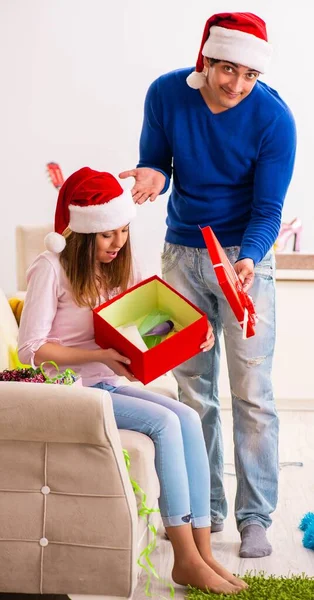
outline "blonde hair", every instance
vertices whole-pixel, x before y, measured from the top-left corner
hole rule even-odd
[[[78,306],[87,306],[93,308],[101,303],[101,296],[108,298],[111,292],[116,290],[121,292],[125,291],[132,282],[133,276],[131,250],[130,238],[128,237],[126,242],[119,252],[116,258],[111,263],[103,263],[97,264],[96,259],[96,233],[86,234],[72,232],[68,228],[62,233],[66,239],[66,245],[60,256],[60,261],[71,284],[73,297]]]

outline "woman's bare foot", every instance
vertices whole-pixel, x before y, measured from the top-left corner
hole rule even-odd
[[[248,588],[248,584],[243,580],[237,577],[230,572],[226,569],[211,556],[203,559],[210,568],[221,577],[233,585],[243,590]]]
[[[186,586],[189,585],[196,587],[203,591],[210,591],[217,594],[234,594],[238,593],[244,588],[239,586],[241,585],[231,583],[224,578],[202,560],[195,562],[175,564],[173,568],[172,575],[173,581],[178,584]]]

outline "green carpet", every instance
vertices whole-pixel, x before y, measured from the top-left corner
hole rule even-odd
[[[255,600],[314,600],[314,578],[308,578],[304,573],[300,576],[292,575],[289,577],[283,577],[267,576],[264,572],[253,575],[248,573],[242,577],[249,584],[249,589],[234,595],[215,594],[203,592],[195,588],[189,588],[186,597],[189,600],[216,600],[220,599]]]

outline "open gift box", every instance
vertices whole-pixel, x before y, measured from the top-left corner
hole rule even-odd
[[[157,276],[153,276],[94,309],[93,313],[96,344],[104,348],[113,348],[131,360],[130,369],[134,376],[143,383],[147,384],[200,352],[200,346],[205,340],[208,328],[207,318],[206,314],[190,302],[165,282]],[[130,322],[136,322],[156,309],[166,312],[172,320],[180,324],[180,330],[171,337],[165,339],[155,347],[142,351],[116,329]]]

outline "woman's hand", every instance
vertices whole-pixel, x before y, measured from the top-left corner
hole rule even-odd
[[[125,365],[128,365],[132,362],[128,358],[122,355],[117,351],[111,348],[99,351],[100,353],[100,357],[98,360],[106,365],[119,376],[124,376],[130,381],[136,381],[135,377],[129,370]]]
[[[210,350],[214,346],[215,340],[215,339],[212,326],[208,320],[208,329],[205,342],[203,344],[202,343],[200,347],[203,352],[206,352]]]
[[[80,348],[65,347],[59,344],[49,342],[42,345],[39,350],[35,353],[35,364],[39,366],[42,362],[52,360],[58,364],[58,366],[79,365],[94,362],[99,362],[105,364],[118,375],[126,377],[130,381],[136,381],[135,377],[126,366],[132,362],[128,358],[120,354],[115,350],[111,348],[107,349],[88,350]]]
[[[135,183],[131,191],[135,203],[142,204],[149,198],[152,203],[164,188],[166,179],[162,173],[151,168],[146,167],[142,167],[126,171],[119,174],[119,178],[123,179],[133,176],[135,179]]]

